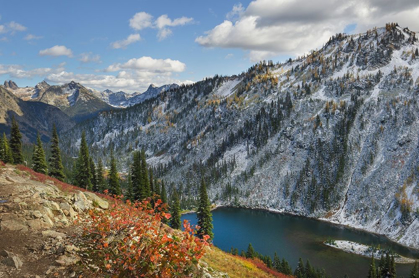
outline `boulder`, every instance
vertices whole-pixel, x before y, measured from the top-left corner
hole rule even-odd
[[[19,269],[21,268],[23,264],[20,258],[15,254],[11,252],[5,250],[1,252],[1,255],[6,258],[1,260],[2,263],[6,265],[12,267],[16,267],[14,268]]]
[[[28,231],[28,227],[26,224],[26,220],[22,220],[24,219],[20,220],[5,220],[1,221],[0,226],[0,230],[5,230],[3,229],[14,231],[20,231],[24,232]]]
[[[89,192],[84,192],[84,194],[88,199],[92,201],[94,206],[97,205],[99,208],[104,209],[108,209],[109,207],[109,203],[96,195],[96,194]]]
[[[46,230],[41,232],[44,237],[59,238],[59,237],[64,238],[66,237],[66,234],[51,230]]]
[[[89,202],[83,192],[79,191],[77,191],[74,195],[74,201],[73,208],[78,212],[82,212],[90,208],[91,207]]]
[[[79,260],[80,262],[80,258],[76,257],[78,256],[70,255],[63,255],[59,257],[58,260],[56,260],[57,263],[63,266],[68,266],[76,264]]]

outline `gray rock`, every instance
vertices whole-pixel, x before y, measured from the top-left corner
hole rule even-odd
[[[92,201],[94,206],[96,205],[102,209],[108,209],[109,207],[109,203],[106,201],[102,199],[95,194],[90,192],[84,192],[84,194],[88,199]]]
[[[56,260],[57,263],[63,266],[68,266],[76,264],[81,259],[74,255],[63,255],[59,257],[58,260]]]
[[[3,229],[14,231],[20,231],[24,232],[28,231],[28,227],[26,224],[26,220],[2,220],[0,224],[0,230],[5,230]]]
[[[6,265],[14,268],[19,269],[22,267],[23,263],[19,257],[15,254],[11,252],[5,250],[1,252],[1,255],[5,257],[1,262]]]
[[[45,237],[57,238],[62,237],[60,238],[64,238],[67,236],[63,233],[61,233],[56,231],[50,230],[45,230],[47,231],[42,231],[42,235]]]

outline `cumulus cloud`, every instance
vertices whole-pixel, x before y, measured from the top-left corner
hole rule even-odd
[[[132,34],[128,36],[127,39],[119,41],[118,41],[111,43],[111,47],[114,49],[124,49],[129,45],[135,42],[140,41],[141,38],[139,34]]]
[[[42,56],[52,56],[56,57],[61,56],[65,56],[72,57],[73,55],[72,51],[68,48],[65,46],[59,45],[57,45],[50,48],[39,51],[39,55]]]
[[[157,36],[160,41],[163,40],[173,33],[168,27],[172,27],[181,26],[192,23],[193,22],[193,18],[184,17],[176,18],[172,20],[166,14],[160,16],[155,20],[153,22],[153,16],[145,12],[139,12],[134,15],[129,21],[130,23],[130,27],[137,31],[148,28],[153,28],[158,30]]]
[[[6,27],[4,25],[0,25],[0,34],[3,33],[7,32],[6,31]]]
[[[396,22],[413,30],[419,30],[419,22],[417,18],[419,11],[419,3],[415,0],[394,1],[390,0],[369,0],[337,1],[321,0],[315,1],[291,0],[253,0],[246,9],[236,4],[231,12],[227,14],[227,19],[207,32],[202,36],[197,37],[195,41],[205,47],[237,48],[248,51],[248,57],[252,60],[271,57],[276,55],[285,54],[299,55],[322,46],[332,35],[342,32],[346,26],[353,24],[357,26],[355,32],[363,32],[370,28],[384,26],[386,22]],[[232,22],[236,16],[237,20]]]
[[[162,73],[167,72],[183,72],[187,66],[185,64],[177,60],[167,59],[156,59],[146,56],[144,56],[140,58],[133,58],[129,60],[125,63],[118,63],[110,65],[105,71],[110,72],[124,70],[131,70],[151,72],[158,72]]]
[[[13,21],[8,24],[9,31],[10,29],[12,33],[13,32],[19,31],[25,31],[27,28],[24,26],[16,22]]]
[[[42,36],[38,36],[31,34],[27,34],[24,38],[24,39],[29,41],[32,40],[36,40],[44,38]]]
[[[152,22],[153,16],[145,12],[140,12],[138,13],[137,13],[129,20],[130,24],[129,24],[131,28],[138,31],[147,28],[152,27],[153,23]]]
[[[180,84],[188,84],[193,83],[193,81],[187,80],[181,80],[172,77],[171,73],[164,73],[164,74],[153,72],[133,72],[121,71],[116,76],[108,74],[76,74],[71,72],[61,71],[63,72],[54,73],[47,76],[45,80],[49,82],[61,84],[67,83],[72,80],[76,80],[85,86],[100,90],[110,89],[113,90],[122,90],[128,93],[139,92],[144,92],[150,84],[154,84],[160,86],[173,83]]]
[[[79,61],[81,61],[83,63],[101,63],[101,60],[100,55],[96,55],[91,52],[87,53],[84,53],[80,54]]]
[[[64,65],[66,64],[60,64],[54,67],[49,68],[45,68],[25,69],[20,65],[4,65],[0,64],[0,75],[4,75],[7,74],[12,78],[25,78],[30,79],[36,77],[42,77],[42,78],[47,75],[64,71]]]

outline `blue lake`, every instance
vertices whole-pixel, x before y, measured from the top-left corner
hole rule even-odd
[[[385,248],[390,248],[395,252],[405,256],[419,259],[419,251],[410,249],[390,241],[385,237],[312,219],[284,214],[273,213],[266,211],[235,208],[219,208],[213,211],[214,237],[214,245],[225,251],[229,251],[233,247],[246,251],[250,242],[258,253],[273,256],[276,251],[280,258],[284,257],[295,270],[299,257],[303,258],[304,262],[309,259],[311,264],[319,268],[324,268],[328,274],[334,277],[343,277],[346,273],[350,278],[361,277],[367,277],[370,259],[325,246],[323,242],[329,238],[334,239],[349,240],[370,245],[380,245]],[[397,276],[408,277],[413,265],[405,265],[397,264]],[[197,223],[196,214],[186,214],[181,217],[194,225]]]

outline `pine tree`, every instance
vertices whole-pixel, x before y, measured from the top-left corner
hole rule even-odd
[[[416,48],[415,53],[416,57],[419,57],[419,53],[418,48]]]
[[[0,159],[5,163],[13,163],[13,156],[11,150],[9,146],[8,140],[5,133],[3,133],[3,137],[1,141],[0,150],[2,158]]]
[[[161,194],[161,199],[163,203],[167,203],[167,194],[165,186],[164,181],[162,181]]]
[[[104,192],[104,191],[106,188],[106,182],[105,184],[103,165],[101,160],[99,160],[98,163],[98,165],[96,173],[96,178],[97,182],[98,192]]]
[[[149,177],[146,160],[146,157],[144,149],[141,152],[141,177],[141,190],[140,195],[142,200],[151,196],[150,191]]]
[[[62,163],[59,145],[59,139],[55,124],[53,126],[52,140],[51,143],[51,156],[49,159],[50,170],[49,171],[49,175],[61,181],[64,181],[65,177],[63,164]]]
[[[293,272],[291,267],[288,262],[289,261],[287,261],[283,258],[281,263],[282,269],[282,273],[286,274],[287,275],[292,275]]]
[[[141,181],[142,181],[141,174],[141,160],[140,153],[137,151],[133,153],[133,162],[131,168],[131,180],[133,189],[134,199],[137,200],[142,200],[141,195],[142,190],[142,186]]]
[[[77,168],[76,175],[75,179],[76,183],[75,185],[86,189],[91,189],[92,187],[91,181],[90,179],[91,175],[90,168],[90,164],[89,153],[84,130],[82,133],[79,155],[77,161]]]
[[[16,164],[23,164],[24,161],[22,151],[22,141],[21,143],[22,136],[20,132],[18,124],[14,117],[12,119],[11,136],[10,143],[10,147],[13,157],[13,163]]]
[[[368,275],[368,278],[377,278],[377,272],[375,262],[374,255],[373,253],[371,263]]]
[[[413,268],[412,269],[412,270],[410,274],[409,278],[419,278],[419,272],[418,261],[416,261]]]
[[[205,235],[206,235],[210,236],[210,240],[212,240],[214,235],[212,231],[213,227],[212,220],[211,206],[210,201],[207,194],[206,187],[204,180],[203,178],[201,182],[199,205],[197,210],[197,214],[199,230],[198,229],[197,233],[201,238]]]
[[[294,273],[294,277],[295,276],[298,278],[304,278],[305,276],[305,269],[304,264],[301,258],[299,258],[299,261],[296,269]]]
[[[155,192],[156,193],[154,186],[154,182],[153,171],[152,169],[149,169],[149,179],[150,189],[150,193],[152,196]]]
[[[100,191],[99,190],[98,187],[96,171],[96,167],[92,157],[91,156],[89,160],[90,170],[90,177],[93,191],[96,192]]]
[[[246,258],[254,258],[255,256],[255,251],[251,243],[249,243],[248,248],[246,254]]]
[[[35,146],[34,144],[34,150],[32,160],[33,165],[32,166],[33,170],[39,173],[46,174],[47,174],[48,170],[47,162],[46,161],[45,154],[40,137],[39,133],[37,133],[37,142]]]
[[[116,162],[116,161],[114,157],[113,152],[111,152],[111,163],[110,168],[108,185],[110,194],[117,195],[121,195],[122,193],[120,186],[119,180],[119,176],[117,171]]]
[[[128,182],[127,187],[126,200],[129,200],[133,202],[134,200],[134,195],[132,183],[131,175],[128,175]]]
[[[181,221],[180,206],[180,202],[179,197],[176,190],[173,194],[172,197],[172,203],[170,209],[171,215],[170,222],[170,226],[174,229],[180,229],[181,227]]]
[[[282,273],[283,272],[282,269],[281,261],[276,252],[275,251],[274,257],[273,266],[277,271]]]

